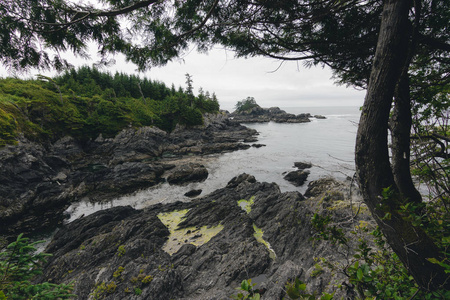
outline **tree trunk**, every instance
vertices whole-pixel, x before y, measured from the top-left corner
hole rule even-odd
[[[392,248],[420,286],[428,290],[436,289],[445,282],[446,275],[440,266],[430,263],[427,258],[440,258],[438,249],[424,231],[402,218],[398,211],[402,198],[395,183],[393,171],[390,164],[388,146],[388,130],[389,114],[394,94],[396,84],[405,65],[409,36],[404,32],[408,32],[408,12],[411,2],[407,0],[385,0],[379,36],[366,96],[358,129],[355,154],[357,173],[361,190],[364,200]]]
[[[393,114],[391,120],[392,156],[392,166],[395,183],[400,193],[406,200],[404,201],[418,203],[422,202],[422,197],[415,187],[410,172],[410,138],[412,122],[411,107],[409,84],[409,78],[407,72],[404,72],[400,77],[395,92]]]

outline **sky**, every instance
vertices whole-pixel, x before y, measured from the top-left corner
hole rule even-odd
[[[173,83],[177,87],[185,87],[186,78],[184,74],[188,73],[192,76],[194,89],[197,94],[200,87],[205,91],[216,94],[222,109],[232,111],[237,102],[248,97],[254,97],[257,103],[263,107],[277,106],[282,108],[297,107],[338,106],[362,106],[365,92],[351,88],[335,85],[330,69],[319,67],[305,68],[301,62],[285,62],[281,65],[279,60],[260,57],[255,57],[247,59],[235,58],[233,52],[218,47],[213,49],[208,54],[198,53],[194,48],[181,58],[173,61],[164,66],[152,69],[142,73],[137,73],[135,65],[126,62],[122,56],[115,56],[116,64],[102,69],[113,73],[117,71],[137,75],[164,82],[169,88]],[[91,65],[96,61],[95,48],[91,46],[91,60],[85,60],[67,55],[75,66]],[[8,74],[3,66],[0,66],[0,76],[6,77]],[[30,77],[40,73],[36,70],[24,75]],[[42,72],[46,75],[53,75],[56,73]]]

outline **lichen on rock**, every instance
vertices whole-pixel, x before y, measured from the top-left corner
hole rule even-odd
[[[166,213],[162,213],[158,214],[158,217],[161,221],[170,231],[170,235],[163,248],[164,251],[171,255],[177,252],[184,244],[192,244],[198,247],[206,243],[210,240],[222,230],[224,226],[220,224],[216,226],[208,226],[180,228],[177,227],[183,220],[189,209],[179,210]]]

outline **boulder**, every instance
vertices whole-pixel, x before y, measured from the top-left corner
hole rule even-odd
[[[205,180],[208,176],[208,171],[205,166],[197,163],[189,163],[178,166],[173,169],[171,174],[167,177],[167,181],[171,184],[175,184],[180,185],[185,184],[191,182],[200,182]]]
[[[295,162],[294,165],[294,167],[299,168],[297,169],[302,170],[307,169],[312,167],[312,164],[308,162]]]
[[[290,182],[294,185],[296,186],[300,186],[304,184],[307,179],[307,178],[310,173],[309,171],[297,170],[289,172],[286,176],[285,174],[284,179]]]
[[[202,190],[200,189],[194,190],[196,189],[192,190],[191,190],[185,193],[184,196],[193,198],[194,197],[195,197],[201,194],[202,192]]]

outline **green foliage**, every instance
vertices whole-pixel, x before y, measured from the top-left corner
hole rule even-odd
[[[319,297],[316,293],[310,294],[306,292],[306,284],[301,281],[297,278],[295,278],[294,282],[288,282],[285,287],[286,293],[290,300],[291,299],[312,300],[320,299],[321,300],[329,300],[333,299],[333,294],[324,293]]]
[[[41,241],[30,243],[28,238],[24,238],[21,233],[14,242],[8,245],[4,251],[0,253],[0,299],[12,299],[16,300],[25,299],[69,299],[77,296],[70,293],[73,289],[73,285],[61,284],[58,285],[46,282],[38,284],[33,284],[32,281],[35,276],[42,274],[42,266],[45,262],[45,258],[50,254],[40,253],[36,253],[35,245],[42,242]]]
[[[251,283],[251,279],[242,280],[240,288],[236,289],[242,291],[237,294],[232,296],[232,299],[241,300],[258,300],[261,298],[260,294],[255,291],[254,288],[257,285]]]
[[[252,109],[257,107],[261,107],[256,103],[256,100],[252,97],[247,97],[247,98],[237,102],[235,106],[235,111],[239,113],[251,110]]]
[[[317,268],[323,271],[325,267],[333,273],[338,272],[345,274],[348,278],[348,287],[353,288],[362,299],[408,299],[415,296],[421,299],[449,299],[450,291],[440,290],[428,293],[419,289],[413,278],[408,272],[397,256],[388,246],[382,233],[378,228],[370,231],[364,221],[349,233],[351,237],[343,237],[344,231],[335,231],[335,225],[329,227],[330,223],[329,218],[314,215],[312,223],[317,233],[316,238],[326,240],[346,246],[346,249],[350,249],[348,253],[353,253],[351,259],[345,264],[339,264],[322,258]],[[450,253],[446,253],[450,242],[448,222],[443,221],[444,213],[433,213],[433,204],[416,205],[409,203],[402,207],[401,215],[405,218],[411,220],[414,225],[426,228],[428,234],[435,239],[448,258],[441,261],[431,258],[430,261],[440,265],[446,269],[446,273],[450,273],[450,266],[449,261]],[[386,189],[384,194],[387,198],[390,194],[390,190]],[[357,241],[356,246],[352,248],[350,241]],[[428,210],[428,214],[423,214],[424,210]]]
[[[336,225],[330,226],[331,220],[330,216],[326,216],[324,217],[316,213],[312,216],[311,222],[313,227],[316,231],[315,240],[321,240],[321,239],[329,241],[333,244],[347,244],[348,240],[343,231],[342,228],[338,228]]]
[[[112,137],[120,131],[130,125],[135,127],[148,126],[156,126],[167,131],[173,130],[178,123],[188,126],[203,125],[202,113],[217,113],[219,109],[218,99],[203,93],[197,97],[193,95],[167,88],[163,83],[140,78],[136,76],[117,73],[113,76],[108,73],[102,73],[94,68],[83,67],[77,70],[68,71],[62,75],[53,79],[45,77],[45,81],[39,80],[0,79],[0,147],[9,144],[15,144],[20,133],[24,134],[29,140],[40,141],[55,140],[65,135],[70,135],[81,140],[95,139],[100,133],[105,137]]]

